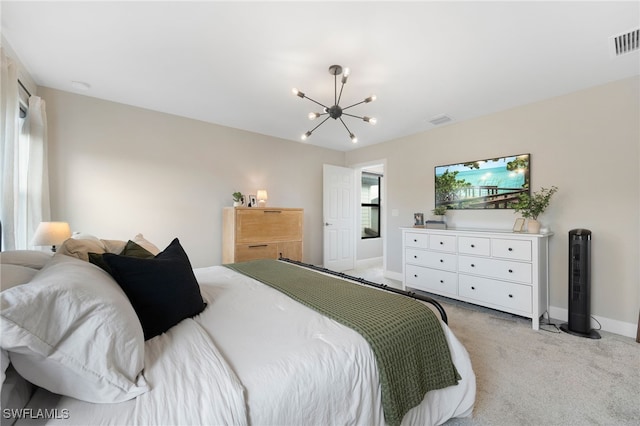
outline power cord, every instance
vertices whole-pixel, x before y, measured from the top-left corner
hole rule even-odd
[[[551,320],[549,316],[548,311],[545,311],[542,316],[542,320],[540,323],[540,329],[544,331],[558,334],[562,332],[561,331],[558,326],[557,324],[551,322]],[[544,328],[541,326],[550,326],[554,329],[550,329]],[[544,322],[545,318],[545,313],[546,315],[546,323]]]

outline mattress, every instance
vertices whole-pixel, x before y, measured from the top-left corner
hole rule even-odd
[[[308,308],[258,281],[221,266],[195,269],[207,307],[199,316],[185,320],[165,333],[146,342],[144,374],[152,390],[135,399],[115,404],[92,404],[38,389],[27,406],[33,414],[44,409],[50,410],[47,416],[20,419],[15,424],[110,425],[137,424],[242,424],[265,425],[345,424],[384,425],[377,366],[371,348],[358,333]],[[453,361],[461,378],[458,385],[428,392],[421,404],[408,412],[401,423],[408,425],[439,425],[452,417],[465,417],[471,415],[475,398],[476,382],[468,353],[446,325],[442,323]]]

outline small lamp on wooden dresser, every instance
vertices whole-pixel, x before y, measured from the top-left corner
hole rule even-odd
[[[256,259],[285,257],[293,260],[302,261],[303,257],[303,220],[304,210],[300,208],[259,207],[255,208],[243,207],[225,207],[223,211],[223,235],[222,264],[247,261]]]

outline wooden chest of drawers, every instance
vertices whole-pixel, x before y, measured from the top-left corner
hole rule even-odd
[[[518,234],[509,232],[474,230],[443,230],[403,228],[403,286],[413,288],[531,318],[533,329],[539,329],[539,318],[547,308],[547,279],[548,235],[532,234]]]
[[[256,259],[285,257],[295,260],[302,261],[303,251],[303,209],[297,208],[282,208],[270,207],[266,208],[225,207],[223,211],[223,233],[222,264],[246,261]]]

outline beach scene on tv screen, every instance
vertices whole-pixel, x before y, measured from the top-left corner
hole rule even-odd
[[[436,206],[443,205],[450,209],[504,209],[513,208],[513,204],[517,203],[519,194],[529,192],[529,154],[522,155],[510,156],[435,167],[435,184]]]

